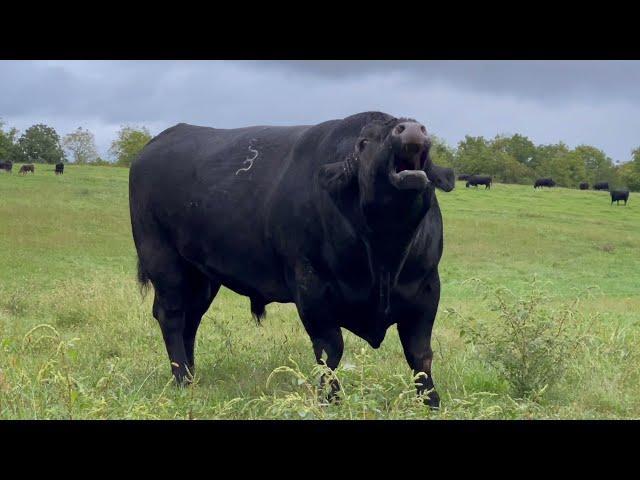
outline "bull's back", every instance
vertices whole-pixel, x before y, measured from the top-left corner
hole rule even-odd
[[[131,194],[133,198],[142,201],[160,217],[170,215],[174,209],[183,210],[186,202],[204,202],[206,209],[222,210],[230,220],[242,220],[247,208],[254,210],[264,205],[264,196],[271,189],[285,165],[285,158],[295,140],[297,127],[252,127],[225,130],[179,124],[166,130],[150,141],[133,164],[130,173]]]
[[[161,236],[186,259],[213,275],[229,279],[244,289],[277,296],[276,292],[263,290],[278,290],[271,277],[277,274],[278,266],[271,247],[267,243],[264,235],[266,214],[270,201],[286,168],[290,152],[298,137],[308,127],[252,127],[225,130],[179,124],[163,132],[148,143],[132,166],[130,173],[130,201],[133,233],[137,246],[144,235]]]

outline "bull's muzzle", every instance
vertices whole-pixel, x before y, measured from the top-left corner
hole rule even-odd
[[[428,139],[426,128],[422,125],[416,122],[412,122],[406,121],[395,126],[392,132],[392,141],[394,152],[393,164],[391,165],[390,178],[391,183],[397,188],[403,190],[423,190],[427,185],[429,181],[424,170],[427,155]]]

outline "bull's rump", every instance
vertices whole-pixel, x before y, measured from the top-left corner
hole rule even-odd
[[[130,169],[130,204],[134,239],[140,255],[140,244],[151,237],[156,241],[159,237],[178,251],[180,255],[208,273],[230,281],[235,290],[257,292],[265,296],[280,297],[282,292],[280,283],[281,267],[265,237],[265,227],[272,196],[276,192],[291,159],[290,153],[298,137],[309,127],[253,127],[225,130],[179,124],[163,132],[148,143]]]

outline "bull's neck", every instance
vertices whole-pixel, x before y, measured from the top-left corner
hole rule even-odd
[[[401,195],[392,195],[380,202],[363,206],[364,221],[367,226],[366,230],[365,241],[373,283],[377,287],[378,322],[386,322],[390,312],[390,294],[395,285],[419,226],[429,206],[430,199],[425,193],[405,192],[395,192]]]
[[[383,198],[378,202],[363,206],[364,220],[367,226],[366,237],[372,251],[378,262],[387,266],[392,269],[408,248],[428,208],[429,199],[424,193],[408,192],[400,191]]]

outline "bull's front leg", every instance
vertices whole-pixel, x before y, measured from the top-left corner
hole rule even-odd
[[[425,403],[434,409],[439,408],[440,402],[439,396],[435,389],[434,383],[432,377],[432,368],[433,352],[431,348],[431,334],[435,313],[425,315],[418,319],[404,318],[402,322],[398,322],[398,331],[406,359],[414,374],[419,376],[416,380],[416,387],[418,395],[425,395]]]
[[[305,259],[301,259],[296,266],[295,277],[297,294],[296,303],[299,315],[311,340],[315,357],[318,364],[323,364],[323,354],[326,354],[326,366],[333,371],[337,368],[342,357],[344,345],[341,329],[336,322],[327,297],[330,288],[328,282],[321,277],[313,266]],[[334,378],[330,380],[330,390],[327,396],[328,401],[335,401],[340,388],[338,380]],[[323,390],[327,382],[327,377],[324,373],[320,380],[320,385]]]
[[[314,353],[318,364],[323,364],[323,351],[326,355],[325,362],[328,368],[333,371],[337,368],[342,357],[344,346],[341,328],[332,328],[311,337]],[[339,382],[336,378],[332,378],[329,383],[330,389],[327,395],[327,400],[331,402],[335,401],[340,390]],[[323,391],[327,382],[326,374],[322,374],[320,381],[320,385]]]

